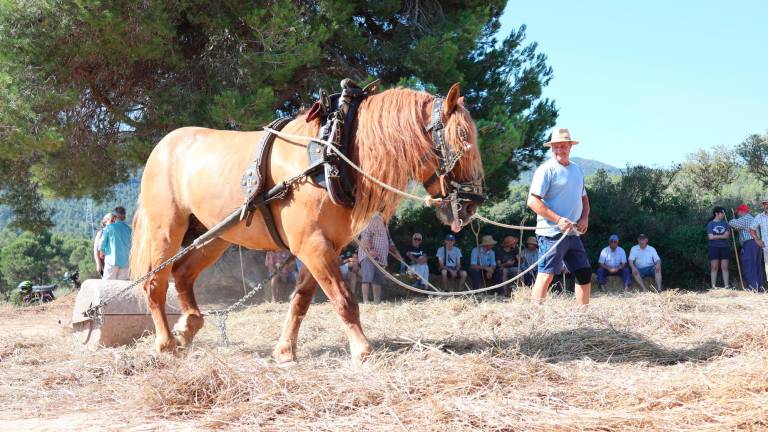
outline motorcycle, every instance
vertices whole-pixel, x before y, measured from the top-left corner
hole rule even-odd
[[[36,303],[41,304],[53,301],[55,298],[53,292],[58,286],[57,284],[45,285],[35,285],[30,281],[24,281],[19,284],[17,288],[20,292],[21,304],[25,306],[31,305]]]

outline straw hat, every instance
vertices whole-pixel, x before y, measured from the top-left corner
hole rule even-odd
[[[481,246],[492,246],[496,244],[497,243],[493,238],[491,235],[484,235],[481,242]]]
[[[566,128],[556,128],[552,133],[549,142],[544,143],[544,147],[551,147],[551,143],[567,143],[578,144],[579,142],[572,139],[568,129]]]
[[[527,239],[526,244],[529,245],[534,245],[538,246],[538,243],[535,237],[533,236],[529,236]]]

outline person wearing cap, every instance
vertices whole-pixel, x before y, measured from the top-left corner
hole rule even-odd
[[[627,263],[627,258],[624,249],[618,246],[619,242],[619,236],[613,233],[609,238],[609,245],[602,250],[599,257],[599,267],[597,270],[598,281],[601,291],[605,291],[606,278],[609,276],[618,276],[622,278],[624,285],[625,293],[631,286],[631,275]]]
[[[729,288],[729,272],[728,268],[731,255],[731,231],[729,225],[724,221],[725,215],[725,208],[717,206],[713,210],[713,218],[707,223],[706,230],[709,242],[708,247],[708,258],[711,264],[710,269],[711,286],[714,290],[716,286],[718,268],[722,270],[722,275],[725,288]]]
[[[493,246],[497,243],[491,235],[484,235],[479,246],[472,249],[471,253],[469,274],[471,278],[474,289],[480,289],[483,281],[490,282],[492,286],[501,282],[501,270],[497,266],[496,255]]]
[[[587,232],[590,207],[584,181],[584,175],[580,167],[569,159],[571,147],[579,142],[572,139],[568,129],[556,128],[545,146],[551,147],[553,157],[537,168],[532,179],[527,205],[537,214],[536,233],[538,237],[539,253],[545,257],[539,264],[537,276],[533,287],[531,301],[540,304],[546,297],[548,288],[554,276],[559,273],[564,262],[576,277],[575,295],[578,302],[584,305],[589,303],[592,273],[591,265],[579,235]],[[555,250],[550,250],[559,242]],[[560,241],[562,236],[566,237]]]
[[[104,256],[104,266],[102,279],[109,280],[129,280],[129,256],[131,244],[131,228],[124,222],[125,216],[123,208],[123,212],[113,211],[113,223],[106,225],[102,231],[101,237],[98,249]]]
[[[737,217],[729,222],[730,226],[738,231],[739,235],[739,239],[742,246],[741,255],[741,266],[746,289],[753,291],[764,291],[765,279],[763,261],[763,255],[760,248],[749,230],[754,218],[750,213],[749,205],[743,204],[735,209],[735,213]]]
[[[455,247],[456,237],[452,234],[447,234],[444,239],[444,245],[437,249],[438,265],[442,280],[443,289],[448,291],[448,279],[459,279],[459,289],[463,288],[467,276],[467,272],[461,269],[461,262],[462,254],[460,249]]]
[[[525,271],[537,262],[539,258],[538,242],[535,236],[529,236],[526,241],[526,248],[522,250],[520,258],[520,271]],[[539,268],[535,267],[523,276],[523,282],[526,286],[530,286],[533,284]]]
[[[405,254],[408,260],[408,271],[411,272],[417,276],[417,280],[415,282],[415,287],[426,287],[425,281],[428,281],[429,273],[429,269],[427,261],[428,257],[422,246],[423,237],[422,234],[417,232],[412,235],[412,245],[407,249]]]
[[[765,243],[768,241],[768,196],[761,201],[764,212],[755,216],[750,226],[750,233],[763,253],[763,257],[764,273],[762,281],[765,282],[765,275],[768,274],[768,244]]]
[[[628,260],[633,276],[643,290],[648,290],[643,281],[643,277],[654,277],[658,291],[662,291],[662,282],[661,261],[659,256],[654,247],[648,245],[648,237],[644,234],[638,235],[638,244],[631,248]]]
[[[502,242],[502,246],[499,250],[497,256],[497,266],[501,271],[501,280],[505,281],[516,275],[517,273],[519,262],[519,249],[518,245],[519,241],[517,237],[509,235],[505,237]],[[505,294],[507,291],[505,286],[505,288]]]

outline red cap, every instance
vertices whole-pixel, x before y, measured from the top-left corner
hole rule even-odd
[[[749,207],[745,204],[743,204],[738,207],[735,209],[739,212],[749,212]]]

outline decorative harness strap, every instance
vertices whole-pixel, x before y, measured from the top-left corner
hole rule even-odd
[[[267,169],[270,158],[271,149],[276,135],[269,132],[264,132],[256,148],[256,153],[255,158],[244,174],[241,185],[246,197],[241,212],[241,219],[246,216],[246,226],[250,226],[255,209],[259,210],[263,218],[274,243],[281,249],[289,249],[282,239],[275,225],[275,222],[268,204],[270,203],[262,200],[257,205],[257,196],[263,191],[267,174]],[[279,131],[292,120],[288,117],[283,117],[273,121],[266,127]]]

